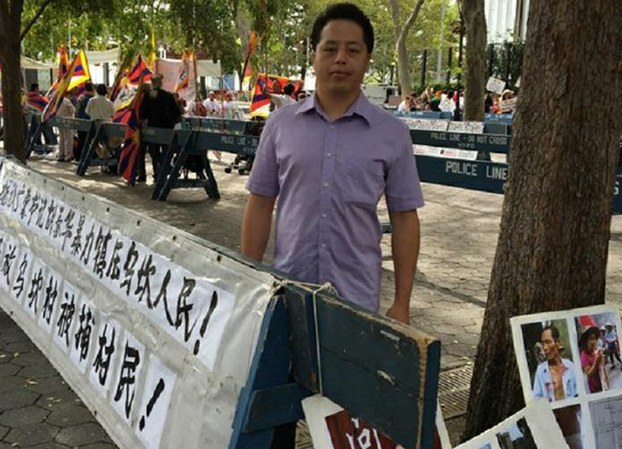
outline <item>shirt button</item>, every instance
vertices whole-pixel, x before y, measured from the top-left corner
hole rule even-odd
[[[321,216],[323,217],[321,218],[326,218],[327,216],[326,212],[325,214],[324,212]]]
[[[327,153],[327,157],[331,157],[332,155],[332,153]]]
[[[328,187],[329,185],[330,184],[326,182],[322,185],[325,187]]]
[[[322,248],[326,248],[326,244],[324,242],[321,246]]]
[[[330,128],[333,129],[335,128],[335,125],[331,125]]]

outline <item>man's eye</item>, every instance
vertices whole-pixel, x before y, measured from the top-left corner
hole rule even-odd
[[[331,53],[336,51],[336,47],[325,47],[324,50],[324,52]]]
[[[360,53],[360,49],[357,47],[352,47],[348,49],[348,52],[353,54],[357,54]]]

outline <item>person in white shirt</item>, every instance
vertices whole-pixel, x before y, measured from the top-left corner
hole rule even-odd
[[[90,99],[86,107],[86,113],[90,116],[92,120],[109,121],[114,114],[115,109],[113,103],[106,97],[107,89],[104,84],[98,84],[96,87],[97,96]]]
[[[297,103],[296,101],[292,96],[296,87],[292,83],[288,83],[283,89],[283,94],[274,93],[276,94],[270,94],[271,100],[274,104],[274,109],[278,109],[289,104]]]
[[[207,112],[207,115],[217,115],[220,113],[221,109],[219,102],[216,100],[214,91],[209,91],[208,94],[208,98],[204,101],[203,105],[204,105]]]
[[[74,158],[73,149],[73,144],[74,130],[65,128],[59,128],[59,146],[57,160],[59,162],[69,162]],[[75,111],[75,107],[68,97],[63,97],[56,113],[57,117],[74,117]]]

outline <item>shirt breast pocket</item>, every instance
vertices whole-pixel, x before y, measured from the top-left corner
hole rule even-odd
[[[384,165],[381,160],[369,160],[362,163],[364,161],[358,161],[345,168],[345,172],[343,178],[343,196],[346,202],[350,204],[368,209],[375,209],[384,191],[385,184]]]

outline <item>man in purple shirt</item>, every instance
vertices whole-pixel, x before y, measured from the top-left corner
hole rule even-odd
[[[302,102],[283,107],[272,113],[264,129],[248,184],[250,193],[242,225],[241,249],[244,254],[258,261],[263,259],[269,237],[274,207],[276,202],[274,267],[295,280],[313,283],[330,282],[342,297],[373,311],[378,311],[381,274],[380,227],[376,211],[380,198],[385,194],[392,225],[392,252],[395,269],[395,299],[387,315],[409,324],[410,299],[418,255],[420,234],[417,208],[424,205],[408,128],[395,117],[370,103],[361,91],[361,84],[369,63],[374,41],[372,25],[361,10],[352,4],[343,3],[331,6],[316,19],[311,37],[316,84],[316,93]]]

